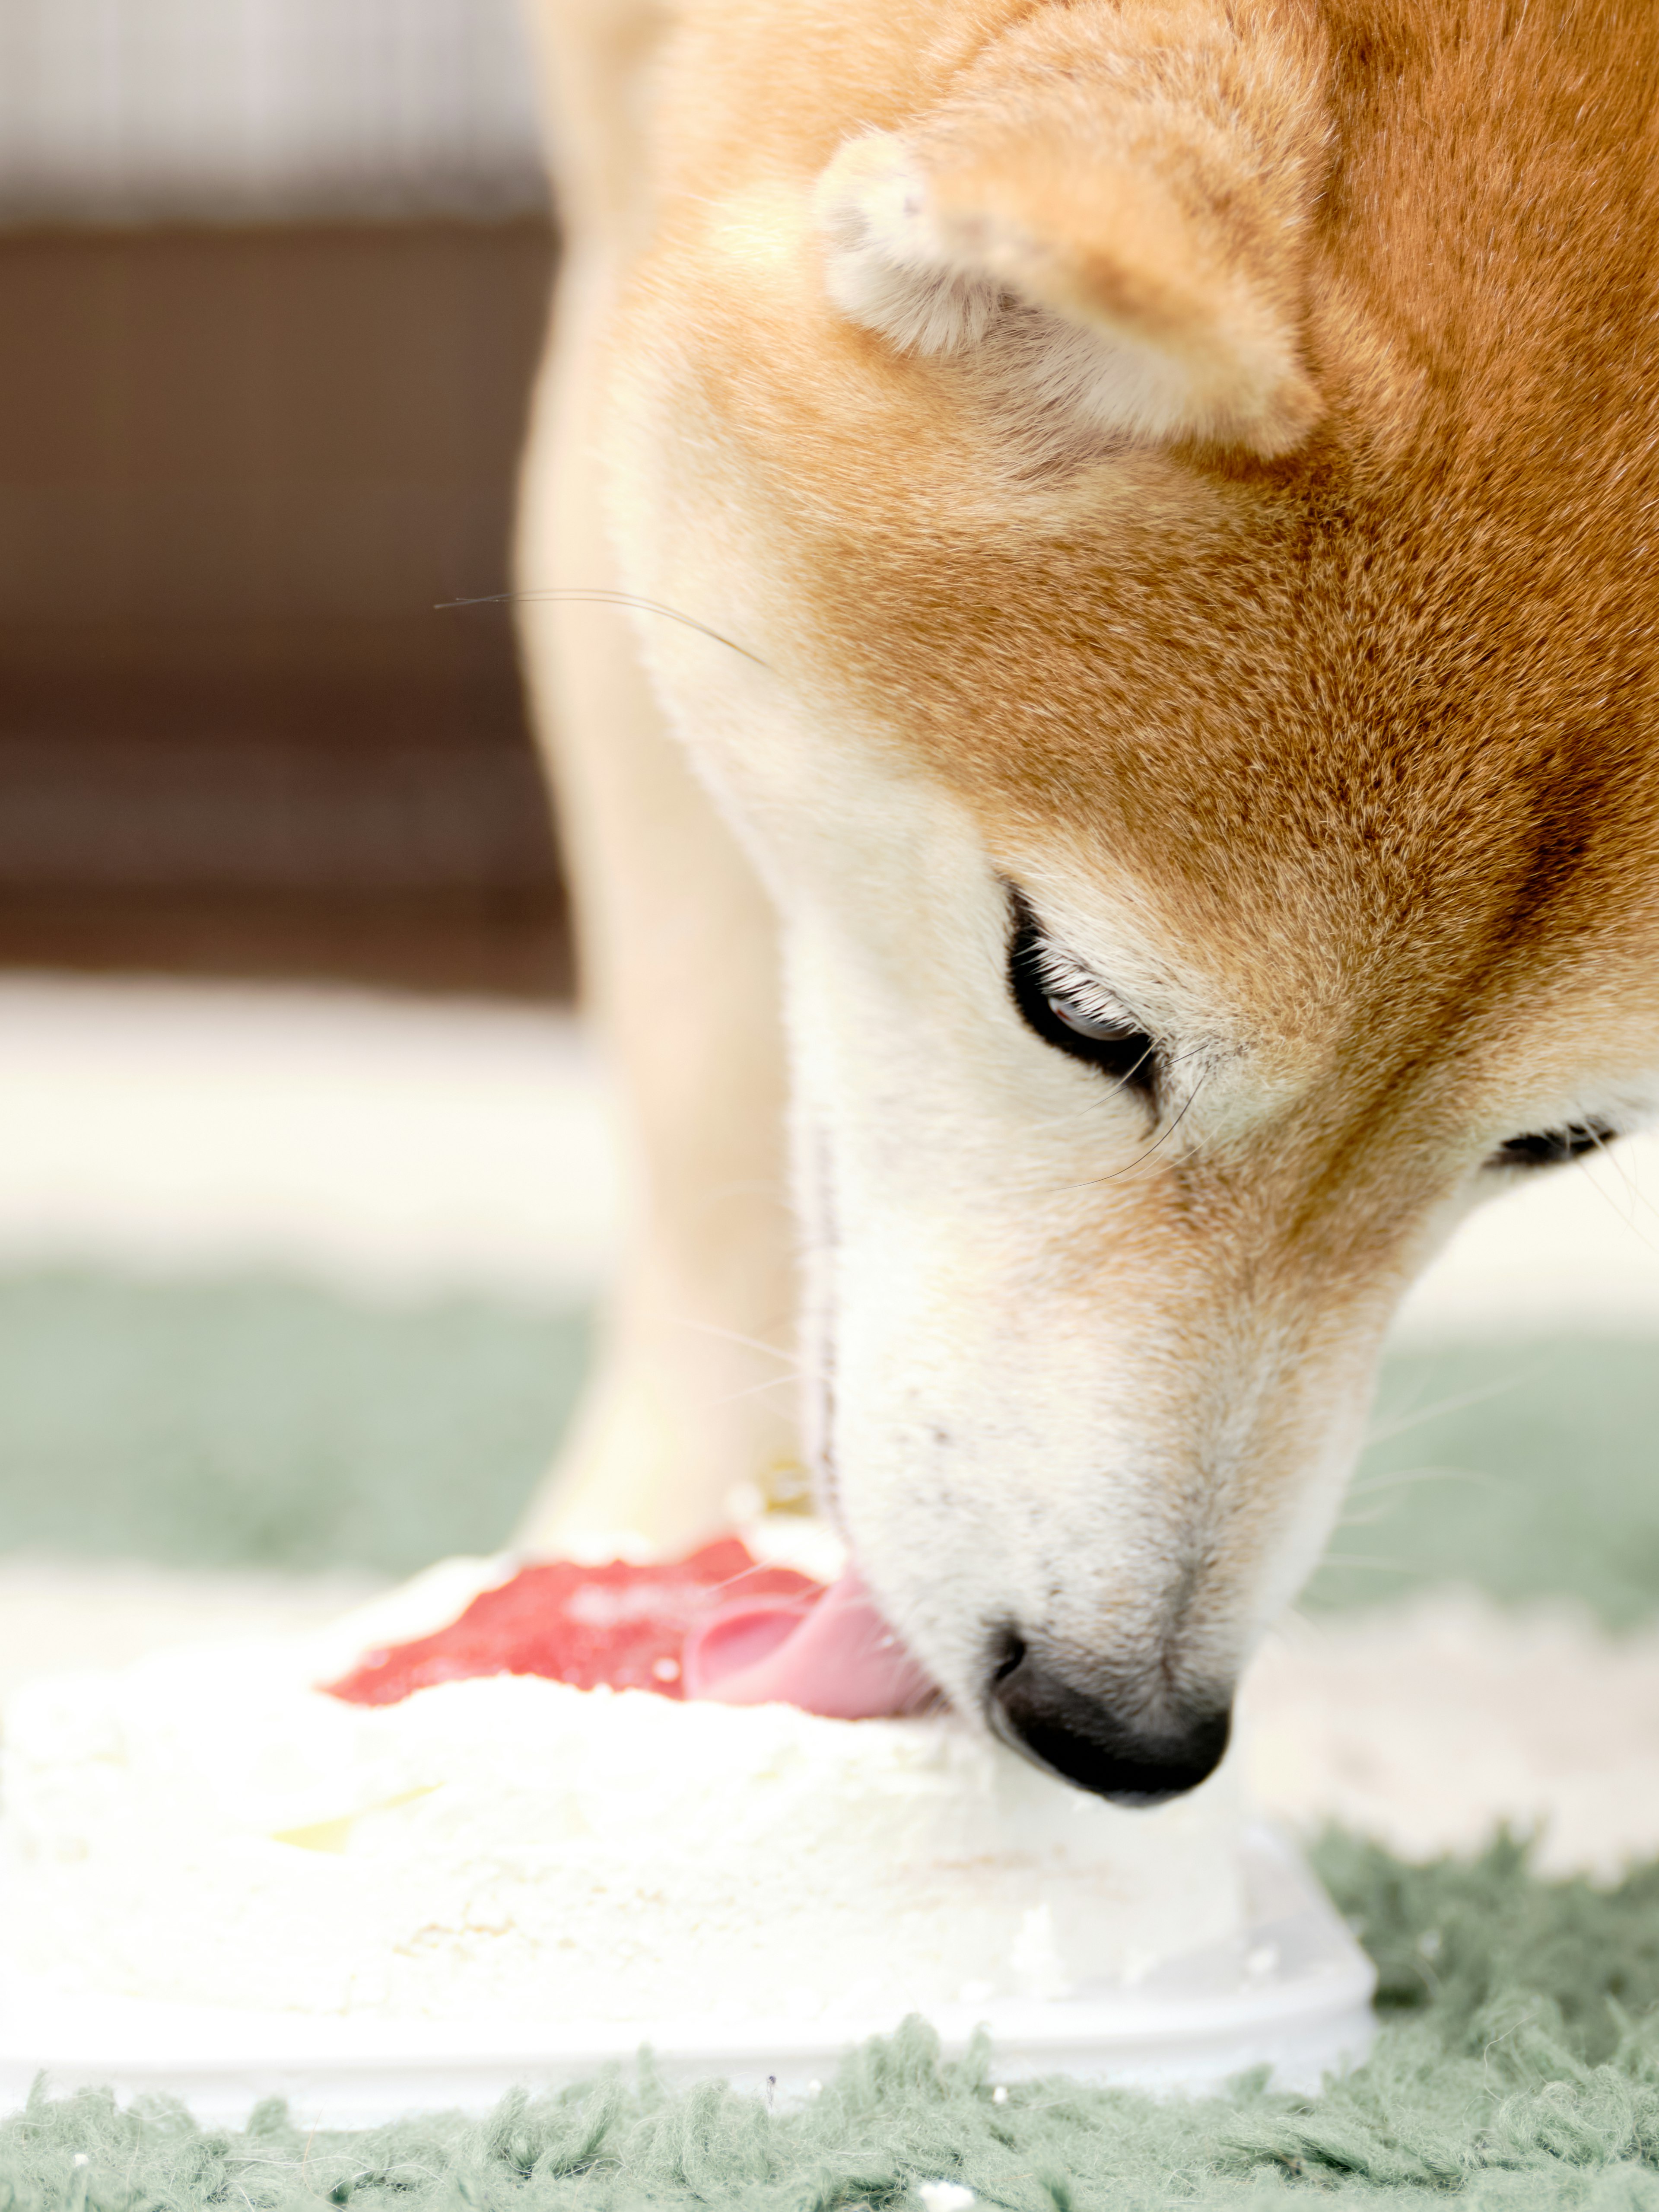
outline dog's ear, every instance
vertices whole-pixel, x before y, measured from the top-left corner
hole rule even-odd
[[[1261,0],[1083,0],[1042,9],[984,52],[944,104],[902,132],[876,131],[844,143],[819,179],[816,204],[831,298],[843,313],[904,351],[963,356],[1040,440],[1064,423],[1073,439],[1212,439],[1273,457],[1297,443],[1322,405],[1300,359],[1310,218],[1328,159],[1322,57],[1306,24]]]

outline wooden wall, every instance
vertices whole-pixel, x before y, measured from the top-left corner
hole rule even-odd
[[[514,467],[544,322],[554,248],[550,223],[532,216],[503,222],[0,234],[0,963],[325,976],[429,988],[544,994],[564,988],[568,966],[556,862],[504,610],[435,612],[434,602],[505,590]]]

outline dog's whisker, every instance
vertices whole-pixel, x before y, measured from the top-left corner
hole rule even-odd
[[[485,605],[524,602],[602,605],[653,613],[675,622],[726,647],[757,665],[771,672],[767,663],[754,653],[700,621],[676,609],[635,593],[605,587],[552,587],[475,596],[434,603],[434,611],[446,611]]]
[[[1449,1466],[1430,1465],[1389,1474],[1370,1477],[1351,1486],[1347,1495],[1352,1498],[1382,1493],[1432,1480],[1461,1481],[1495,1489],[1506,1488],[1504,1479],[1487,1471]]]
[[[677,1316],[674,1325],[716,1338],[738,1346],[757,1351],[788,1364],[797,1372],[804,1372],[798,1354],[794,1352],[720,1325]]]
[[[763,1419],[777,1423],[781,1431],[792,1437],[795,1435],[798,1426],[793,1412],[790,1409],[764,1403],[757,1409]],[[705,1413],[726,1403],[725,1399],[700,1402],[698,1410]]]
[[[1659,1212],[1640,1192],[1638,1182],[1631,1170],[1627,1155],[1621,1155],[1608,1141],[1607,1134],[1601,1127],[1592,1125],[1591,1133],[1595,1150],[1608,1162],[1634,1203],[1647,1205],[1650,1211]]]
[[[1445,1414],[1487,1401],[1518,1387],[1524,1376],[1517,1373],[1417,1409],[1365,1434],[1363,1449],[1367,1449],[1395,1438]]]
[[[1360,1554],[1326,1553],[1320,1562],[1320,1565],[1412,1575],[1421,1573],[1421,1563],[1397,1559],[1380,1559]]]
[[[704,1401],[706,1409],[711,1410],[787,1387],[794,1387],[802,1382],[817,1381],[823,1379],[803,1370],[800,1374],[788,1374],[779,1376],[737,1389],[710,1401]]]
[[[1081,1184],[1066,1186],[1070,1188],[1092,1188],[1119,1179],[1133,1171],[1159,1150],[1177,1130],[1200,1094],[1207,1078],[1207,1073],[1197,1084],[1177,1115],[1154,1143],[1123,1168],[1104,1176],[1091,1179]]]
[[[1629,1195],[1633,1207],[1643,1208],[1659,1219],[1659,1205],[1643,1192],[1630,1153],[1620,1152],[1609,1142],[1607,1135],[1600,1128],[1593,1131],[1595,1148],[1610,1163]]]
[[[1650,1253],[1659,1259],[1659,1247],[1638,1228],[1633,1218],[1621,1209],[1613,1194],[1604,1188],[1593,1175],[1588,1175],[1589,1154],[1580,1156],[1576,1163],[1584,1173],[1588,1183],[1600,1199],[1613,1210],[1623,1226]],[[1596,1150],[1605,1157],[1609,1156],[1604,1140],[1598,1136],[1595,1141]]]
[[[1350,1502],[1372,1496],[1377,1502],[1364,1512],[1342,1514],[1334,1525],[1340,1529],[1375,1527],[1386,1521],[1400,1502],[1395,1493],[1425,1481],[1462,1481],[1498,1492],[1508,1487],[1502,1479],[1480,1471],[1453,1467],[1430,1466],[1405,1471],[1396,1475],[1374,1478],[1352,1486],[1346,1496]]]

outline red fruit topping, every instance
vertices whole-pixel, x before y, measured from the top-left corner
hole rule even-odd
[[[635,1565],[619,1561],[591,1567],[562,1561],[530,1567],[476,1598],[452,1624],[431,1635],[368,1655],[348,1676],[327,1687],[330,1695],[370,1706],[396,1703],[419,1689],[452,1680],[504,1674],[537,1675],[584,1687],[639,1688],[675,1699],[684,1697],[680,1658],[689,1632],[707,1618],[741,1598],[795,1599],[804,1617],[823,1595],[823,1584],[789,1569],[759,1565],[741,1540],[732,1537],[711,1543],[678,1561]]]

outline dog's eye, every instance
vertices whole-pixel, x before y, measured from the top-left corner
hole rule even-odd
[[[1120,1043],[1139,1035],[1132,1020],[1109,1013],[1094,1014],[1084,1005],[1060,992],[1045,992],[1044,996],[1048,1012],[1079,1037],[1095,1042]]]
[[[1122,1007],[1081,966],[1047,939],[1022,896],[1011,890],[1014,924],[1009,964],[1010,989],[1018,1012],[1036,1034],[1057,1049],[1092,1064],[1148,1101],[1156,1102],[1159,1073],[1158,1046],[1127,1009]]]
[[[1493,1168],[1539,1168],[1567,1163],[1599,1149],[1618,1134],[1607,1123],[1591,1121],[1547,1132],[1528,1133],[1506,1140],[1491,1157],[1486,1164]]]

